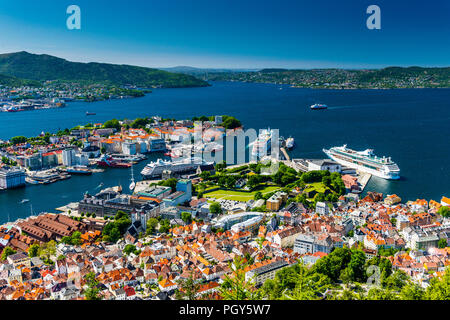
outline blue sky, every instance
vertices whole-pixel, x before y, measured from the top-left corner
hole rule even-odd
[[[107,0],[36,0],[0,1],[0,53],[24,51],[51,54],[75,61],[92,61],[131,64],[153,67],[166,67],[184,65],[203,67],[249,68],[275,67],[296,68],[339,67],[353,68],[380,67],[392,65],[450,66],[450,0],[340,0],[258,0],[131,0],[125,1]],[[81,8],[82,30],[67,30],[66,25],[66,7],[75,3]],[[366,8],[374,3],[381,8],[381,30],[368,30],[366,26]]]

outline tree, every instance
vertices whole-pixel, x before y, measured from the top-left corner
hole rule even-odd
[[[444,274],[441,278],[437,277],[433,277],[430,281],[430,285],[426,288],[425,299],[430,300],[450,300],[450,268],[447,267]]]
[[[261,297],[261,292],[255,289],[251,282],[246,280],[245,273],[246,275],[245,269],[247,265],[245,261],[242,257],[236,256],[231,264],[231,261],[229,265],[232,272],[231,277],[226,273],[225,278],[219,289],[219,293],[224,300],[259,300]]]
[[[37,257],[39,253],[40,248],[38,244],[33,244],[29,247],[28,252],[28,254],[30,258],[35,257]]]
[[[258,186],[261,181],[261,179],[259,175],[252,175],[248,178],[247,185],[250,189],[256,188],[254,187]]]
[[[40,247],[40,250],[39,255],[42,256],[48,261],[50,260],[50,257],[56,254],[56,245],[57,245],[56,241],[52,240],[44,244]]]
[[[98,287],[98,280],[96,280],[95,274],[94,272],[90,272],[85,276],[87,287],[88,287],[85,291],[84,293],[86,300],[101,300],[102,298],[100,294],[100,290]]]
[[[135,246],[131,244],[127,244],[124,248],[123,251],[126,255],[130,255],[132,253],[136,254],[138,251]]]
[[[242,126],[241,122],[235,118],[230,116],[223,116],[223,122],[222,124],[225,129],[234,129]]]
[[[396,295],[390,290],[380,288],[376,287],[372,287],[369,291],[366,297],[367,300],[394,300],[398,299]]]
[[[342,270],[346,268],[349,263],[351,259],[352,253],[349,248],[343,247],[345,248],[336,248],[328,255],[320,259],[314,264],[313,269],[315,272],[323,274],[329,277],[333,281],[337,281],[340,276]]]
[[[439,214],[444,217],[450,217],[450,207],[446,206],[441,206],[437,212]]]
[[[263,198],[263,196],[262,192],[258,191],[259,192],[256,192],[254,196],[254,200],[258,200]]]
[[[400,299],[405,300],[423,300],[425,293],[425,291],[420,285],[412,283],[410,283],[405,286],[404,286],[399,295]]]
[[[105,128],[112,128],[118,130],[122,129],[121,128],[120,122],[116,119],[112,119],[105,122],[103,126]]]
[[[301,261],[296,269],[297,275],[295,286],[292,290],[285,290],[281,299],[301,300],[315,300],[320,299],[325,292],[331,284],[329,277],[323,274],[312,272],[306,268],[306,267]]]
[[[201,179],[206,180],[208,180],[211,176],[211,172],[207,171],[203,171],[203,173],[202,171],[200,175],[199,175]]]
[[[167,233],[170,229],[170,221],[168,219],[164,219],[160,221],[160,225],[159,230],[160,233]]]
[[[216,164],[215,166],[215,170],[218,171],[223,171],[226,167],[227,166],[226,161],[222,161],[222,162]]]
[[[4,248],[1,255],[1,260],[3,260],[3,261],[7,259],[7,257],[16,253],[17,253],[17,251],[8,246]]]
[[[325,176],[322,178],[322,182],[325,186],[330,187],[331,183],[331,177],[327,176]]]
[[[185,223],[190,224],[192,220],[192,215],[188,212],[182,212],[181,214],[181,218]]]
[[[27,138],[23,136],[15,136],[10,139],[10,143],[14,145],[23,143],[27,142]]]
[[[176,191],[177,179],[175,178],[170,178],[164,181],[159,182],[158,184],[164,186],[171,187],[173,193],[174,192]]]
[[[441,238],[438,242],[438,248],[446,248],[447,246],[447,239],[442,238],[442,240]]]
[[[364,282],[366,279],[366,275],[364,265],[365,267],[366,258],[365,253],[361,250],[356,249],[358,250],[352,250],[350,262],[349,263],[347,267],[351,269],[352,280],[355,281],[360,282]]]
[[[218,214],[222,213],[222,209],[220,204],[217,202],[212,202],[210,205],[209,209],[212,214]]]
[[[200,286],[198,282],[196,282],[193,276],[193,272],[191,270],[189,277],[186,279],[179,278],[181,279],[178,282],[178,289],[176,292],[176,299],[179,300],[196,300],[196,296],[200,288]]]
[[[397,270],[385,279],[384,280],[382,276],[382,283],[383,287],[391,290],[398,291],[402,290],[403,287],[407,284],[408,278],[407,274],[403,271],[399,270]]]
[[[148,235],[153,234],[156,230],[156,228],[158,224],[158,220],[155,218],[151,218],[147,221],[147,225],[146,234]]]

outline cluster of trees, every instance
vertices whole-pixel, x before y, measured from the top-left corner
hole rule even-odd
[[[171,227],[170,222],[168,219],[161,219],[159,223],[160,227],[159,228],[159,232],[161,233],[165,233],[169,232],[169,231]]]
[[[298,299],[302,300],[321,299],[363,300],[394,300],[401,299],[408,300],[431,299],[450,299],[450,271],[447,269],[444,275],[440,278],[435,277],[430,281],[430,285],[426,290],[415,283],[401,270],[393,271],[391,262],[386,258],[378,256],[367,261],[364,252],[358,249],[345,248],[336,248],[333,252],[317,261],[312,267],[308,268],[301,262],[292,266],[284,268],[277,272],[274,280],[267,280],[262,287],[263,296],[272,299]],[[343,291],[340,284],[344,284]]]
[[[446,206],[441,206],[437,212],[439,214],[443,217],[450,217],[450,207]]]
[[[89,272],[85,277],[87,288],[84,292],[84,297],[85,295],[86,300],[101,300],[102,298],[101,294],[100,293],[100,289],[98,280],[97,280],[94,272]]]
[[[220,204],[219,203],[214,201],[215,202],[210,203],[209,209],[212,214],[220,214],[222,213],[222,209]]]
[[[23,136],[15,136],[10,139],[10,143],[14,145],[19,144],[21,144],[27,142],[27,137]]]
[[[17,164],[17,162],[12,160],[5,156],[2,156],[1,160],[3,164],[4,163],[5,165],[16,166]]]
[[[139,255],[141,251],[140,250],[136,248],[137,247],[131,244],[127,244],[124,248],[123,251],[126,255],[130,255],[132,253],[136,255]]]
[[[282,163],[279,163],[279,169],[271,178],[273,182],[284,187],[294,182],[298,179],[297,172],[296,170],[290,167],[289,167]]]
[[[4,261],[8,258],[7,257],[16,253],[17,253],[17,251],[8,246],[4,248],[1,255],[1,260]]]
[[[105,128],[112,128],[118,130],[122,129],[121,128],[121,126],[119,120],[115,119],[112,119],[107,121],[103,124],[104,129]]]
[[[80,245],[84,242],[81,239],[81,232],[77,231],[74,231],[71,236],[66,236],[61,239],[61,242],[70,245]]]
[[[138,129],[145,129],[147,124],[150,124],[154,122],[155,121],[151,118],[137,118],[130,124],[131,128]]]
[[[237,181],[238,181],[239,177],[234,175],[223,175],[218,178],[217,183],[219,186],[223,188],[234,189],[235,186]]]
[[[242,126],[241,122],[237,119],[234,117],[226,115],[222,115],[222,125],[223,125],[225,129],[234,129]],[[193,116],[192,121],[203,121],[201,122],[208,121],[213,121],[215,120],[215,116],[206,116],[202,115],[204,116],[194,117]]]
[[[171,187],[172,191],[173,192],[177,191],[176,190],[177,179],[175,178],[169,178],[169,179],[158,182],[158,185],[163,186]]]
[[[185,223],[190,224],[192,221],[192,217],[191,213],[187,212],[182,212],[181,214],[181,218]]]
[[[128,215],[128,214],[124,212],[119,210],[115,216],[113,221],[108,223],[104,228],[102,232],[103,240],[105,242],[110,242],[115,243],[124,235],[128,228],[131,224],[131,220]]]

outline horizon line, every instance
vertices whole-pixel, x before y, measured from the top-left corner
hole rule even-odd
[[[37,53],[24,50],[0,53],[0,56],[4,55],[21,53],[25,53],[33,55],[45,55],[65,60],[70,62],[87,64],[90,63],[99,63],[117,65],[127,65],[148,68],[158,69],[162,70],[166,69],[185,68],[189,68],[201,70],[206,70],[210,69],[215,70],[222,69],[226,71],[256,72],[267,69],[277,69],[289,71],[304,70],[333,70],[331,69],[340,70],[380,70],[388,68],[415,68],[413,67],[422,68],[450,68],[450,65],[404,65],[388,64],[377,67],[338,67],[334,66],[324,67],[282,67],[272,66],[250,67],[233,67],[219,66],[197,67],[193,65],[185,65],[181,64],[169,66],[148,66],[135,64],[92,61],[82,61],[70,60],[67,58],[46,53]]]

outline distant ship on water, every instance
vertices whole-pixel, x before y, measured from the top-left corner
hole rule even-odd
[[[327,105],[323,104],[313,104],[315,105],[311,105],[310,109],[313,110],[320,110],[327,109],[328,107]]]

